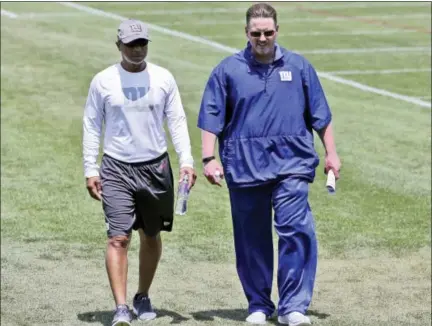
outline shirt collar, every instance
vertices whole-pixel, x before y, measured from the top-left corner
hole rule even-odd
[[[248,40],[247,45],[245,51],[246,59],[251,62],[257,64],[259,64],[258,60],[257,62],[252,52],[252,47],[249,41]],[[278,43],[275,43],[275,55],[273,63],[281,59],[284,55],[281,48]]]

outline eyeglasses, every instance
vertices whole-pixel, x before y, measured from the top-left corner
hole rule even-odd
[[[275,30],[269,30],[267,31],[253,31],[249,32],[251,36],[252,37],[257,38],[261,37],[262,33],[265,37],[270,37],[274,35],[275,34]]]

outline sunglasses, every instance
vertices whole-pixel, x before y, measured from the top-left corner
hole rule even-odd
[[[249,32],[251,36],[252,37],[257,38],[261,37],[262,33],[265,37],[270,37],[274,35],[275,34],[275,30],[269,30],[267,31],[253,31]]]

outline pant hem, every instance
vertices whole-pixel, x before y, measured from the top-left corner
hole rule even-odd
[[[303,308],[289,307],[291,308],[278,309],[278,316],[283,316],[288,314],[292,312],[297,312],[301,313],[305,315],[307,311],[307,308]]]
[[[271,317],[273,314],[275,310],[276,309],[271,310],[265,309],[248,309],[248,313],[251,314],[256,312],[260,312],[264,313],[267,317]]]

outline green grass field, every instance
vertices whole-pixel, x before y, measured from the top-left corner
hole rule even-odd
[[[336,196],[329,196],[324,187],[325,178],[320,164],[316,180],[311,186],[310,201],[316,221],[320,252],[316,289],[309,314],[315,326],[427,326],[431,320],[431,3],[362,3],[333,2],[328,3],[275,3],[280,23],[279,44],[304,54],[322,74],[321,80],[334,114],[337,146],[343,167]],[[91,78],[99,71],[119,60],[120,56],[114,44],[119,16],[105,16],[56,3],[21,3],[1,2],[1,324],[6,326],[45,325],[110,325],[113,302],[104,266],[105,226],[101,205],[89,197],[84,184],[81,149],[83,107]],[[201,164],[196,164],[199,177],[191,195],[188,215],[176,218],[173,233],[163,234],[163,257],[151,291],[152,300],[160,316],[151,325],[243,325],[247,306],[235,270],[230,210],[226,187],[212,187],[203,178]],[[120,16],[137,18],[167,29],[168,33],[153,30],[148,59],[169,69],[177,80],[187,113],[195,160],[200,161],[200,135],[196,122],[202,92],[211,69],[230,52],[171,33],[172,29],[238,49],[245,47],[244,14],[250,3],[228,2],[210,3],[81,3]],[[138,241],[135,235],[130,253],[128,298],[130,302],[137,286]],[[173,169],[179,168],[171,145]],[[317,137],[316,147],[322,159],[322,147]],[[362,84],[355,87],[349,85],[350,80]],[[344,79],[335,83],[334,76]],[[273,297],[277,300],[276,286]]]

